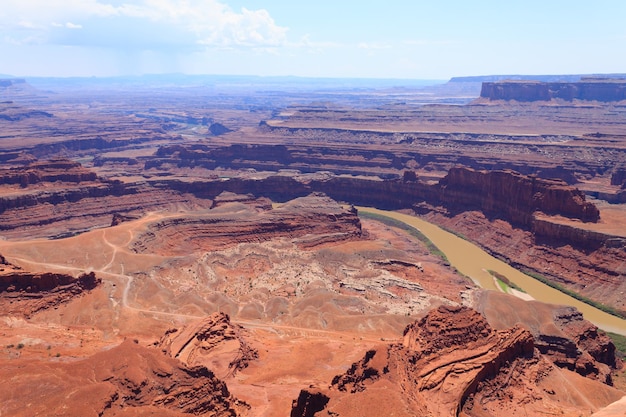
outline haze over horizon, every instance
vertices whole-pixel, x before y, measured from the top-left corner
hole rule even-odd
[[[594,3],[531,0],[523,3],[504,3],[486,0],[474,2],[451,0],[436,2],[415,1],[357,2],[322,1],[297,3],[274,0],[4,0],[0,15],[0,73],[16,76],[114,76],[171,73],[354,78],[447,79],[454,76],[499,74],[593,74],[626,72],[626,56],[621,53],[626,42],[626,28],[622,21],[626,11],[626,3],[616,0],[600,0]]]

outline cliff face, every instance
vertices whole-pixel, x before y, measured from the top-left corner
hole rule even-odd
[[[24,361],[5,362],[2,376],[13,375],[12,383],[6,385],[0,393],[3,413],[17,417],[40,415],[75,416],[150,416],[179,417],[188,416],[233,417],[246,414],[249,409],[247,405],[233,396],[224,382],[216,377],[212,371],[202,366],[188,366],[175,359],[166,356],[156,349],[145,348],[128,339],[121,344],[80,361],[60,362],[47,361],[22,363]]]
[[[589,395],[591,408],[598,408],[622,396],[620,392],[598,382],[561,369],[539,352],[530,331],[518,325],[497,330],[493,329],[484,317],[474,310],[464,307],[442,306],[406,327],[402,343],[375,347],[366,352],[362,359],[356,362],[344,373],[336,376],[327,391],[313,387],[303,390],[293,404],[291,417],[302,417],[328,415],[343,416],[364,416],[387,415],[406,416],[421,415],[444,416],[486,416],[507,415],[514,416],[537,415],[547,409],[556,410],[567,415],[573,414],[577,400],[572,400],[580,388],[574,386],[594,388],[596,399]],[[565,384],[556,388],[553,382],[565,377],[573,385]],[[611,398],[602,400],[597,396],[601,392]]]
[[[157,344],[165,354],[179,360],[187,366],[204,366],[210,369],[217,375],[232,376],[238,371],[247,367],[249,362],[258,358],[258,351],[247,342],[243,335],[244,331],[242,327],[231,323],[229,316],[225,313],[219,312],[179,329],[169,329],[163,338]]]
[[[616,168],[613,173],[611,177],[611,185],[615,185],[620,186],[623,188],[626,188],[626,166],[621,166],[617,168]]]
[[[466,168],[454,168],[449,171],[448,175],[439,182],[440,192],[439,197],[443,203],[464,211],[476,208],[488,214],[498,214],[514,223],[530,226],[533,220],[533,212],[539,211],[549,214],[557,214],[571,218],[579,219],[585,222],[598,222],[600,214],[596,206],[586,201],[583,193],[577,189],[567,185],[564,181],[542,179],[532,176],[527,176],[511,171],[476,171]]]
[[[588,321],[584,319],[581,313],[573,307],[559,306],[532,301],[525,301],[507,294],[491,291],[487,291],[480,293],[477,299],[478,308],[496,329],[506,329],[520,322],[529,329],[533,335],[535,342],[535,347],[547,358],[560,368],[568,369],[588,378],[612,385],[611,372],[621,366],[615,355],[615,346],[609,337]]]
[[[9,315],[18,315],[28,317],[42,310],[55,307],[60,304],[68,302],[78,296],[97,287],[101,281],[93,272],[83,274],[76,278],[70,275],[57,273],[35,273],[24,270],[7,262],[5,258],[0,255],[0,314]]]
[[[613,102],[626,100],[626,80],[620,79],[584,79],[579,82],[548,82],[526,81],[513,81],[483,82],[480,97],[489,100],[513,100],[522,102],[547,101],[554,99],[560,99],[568,101],[578,100],[608,102]]]
[[[40,182],[53,182],[57,181],[77,183],[88,181],[94,181],[98,178],[95,173],[82,167],[80,163],[64,159],[57,159],[48,161],[34,162],[24,167],[0,170],[0,184],[19,184],[23,187]]]
[[[148,225],[146,232],[138,236],[130,247],[140,253],[146,252],[160,254],[184,254],[192,251],[222,248],[245,242],[260,242],[279,237],[295,240],[300,246],[307,247],[329,242],[358,238],[361,234],[361,225],[356,210],[344,208],[326,196],[313,195],[292,200],[280,207],[268,210],[262,200],[260,204],[254,200],[247,203],[235,202],[223,204],[201,215],[173,217]],[[231,209],[223,210],[229,204]]]

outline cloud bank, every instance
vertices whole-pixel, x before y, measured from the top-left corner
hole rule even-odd
[[[22,45],[32,44],[95,47],[107,47],[121,49],[155,49],[171,47],[184,48],[240,48],[273,47],[286,45],[288,28],[277,25],[271,15],[264,9],[235,11],[227,5],[215,0],[3,0],[0,16],[0,42]]]

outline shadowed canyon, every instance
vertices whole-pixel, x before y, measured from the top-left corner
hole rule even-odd
[[[626,83],[620,76],[528,78],[460,77],[432,87],[352,86],[315,81],[188,76],[172,82],[165,78],[0,80],[0,379],[0,416],[362,416],[527,416],[531,415],[620,416],[625,411],[626,375],[623,363],[626,344]],[[469,261],[461,245],[441,243],[430,227],[449,232],[481,252]],[[428,221],[428,228],[409,220]]]

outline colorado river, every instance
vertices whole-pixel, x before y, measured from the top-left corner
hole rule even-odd
[[[447,257],[451,265],[464,275],[468,276],[482,288],[496,290],[493,278],[487,271],[492,270],[505,276],[535,299],[543,302],[557,304],[573,306],[583,313],[584,317],[603,330],[626,335],[626,320],[613,316],[573,298],[526,275],[500,260],[492,256],[477,246],[457,236],[419,218],[399,213],[363,207],[357,207],[359,211],[383,215],[405,223],[417,229],[437,246]]]

